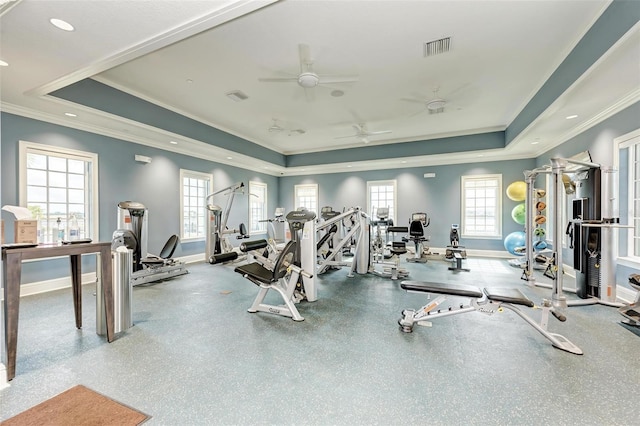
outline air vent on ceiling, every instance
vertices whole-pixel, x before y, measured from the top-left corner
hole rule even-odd
[[[249,98],[246,94],[239,90],[235,90],[227,93],[226,92],[226,96],[231,99],[237,102],[243,101]]]
[[[427,57],[436,55],[448,52],[450,49],[451,37],[444,38],[424,43],[424,56]]]
[[[21,0],[0,0],[0,16],[4,15],[6,13],[13,7],[18,4]]]

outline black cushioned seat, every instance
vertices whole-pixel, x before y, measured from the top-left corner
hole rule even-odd
[[[484,296],[480,288],[474,286],[459,284],[447,284],[430,282],[414,281],[403,281],[401,284],[401,288],[410,291],[444,294],[454,295],[458,296],[480,298]]]
[[[273,271],[266,268],[259,263],[255,262],[239,266],[234,269],[234,271],[241,274],[257,285],[274,283],[286,275],[288,267],[292,263],[297,246],[293,240],[288,242],[280,253],[274,264],[274,268]]]
[[[534,303],[523,294],[519,289],[513,288],[485,288],[484,292],[489,300],[508,303],[516,305],[521,305],[529,307],[533,307]]]
[[[157,265],[164,264],[168,260],[170,260],[174,253],[180,240],[177,235],[172,235],[167,241],[160,252],[158,256],[149,257],[141,259],[140,263],[146,265]]]
[[[234,271],[246,276],[249,279],[257,284],[261,283],[268,284],[273,281],[273,272],[260,264],[256,262],[236,267]]]

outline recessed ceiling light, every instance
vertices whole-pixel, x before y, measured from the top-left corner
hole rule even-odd
[[[483,154],[478,154],[478,157],[483,157]]]
[[[177,143],[179,142],[171,140],[169,143],[175,145],[179,144]]]
[[[566,117],[567,120],[574,119],[578,117],[578,115],[570,115]]]
[[[52,24],[58,28],[65,31],[74,31],[74,27],[72,25],[65,21],[60,19],[55,18],[51,18],[50,20],[51,24]]]
[[[535,145],[539,143],[539,141],[534,141],[530,143],[533,145]]]
[[[73,113],[67,112],[66,112],[63,114],[69,117],[77,117],[77,115]]]
[[[352,167],[352,165],[348,165],[345,167],[350,168]]]
[[[4,66],[5,67],[9,65],[8,63],[2,60],[0,60],[0,66]]]
[[[225,157],[229,160],[233,159],[233,157],[229,156]]]
[[[400,162],[403,164],[406,164],[407,162],[408,161],[404,160]]]
[[[190,84],[194,82],[193,81],[192,79],[187,79],[186,82]]]

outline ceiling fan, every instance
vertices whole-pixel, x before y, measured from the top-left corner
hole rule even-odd
[[[300,135],[306,133],[306,131],[305,130],[300,128],[296,129],[287,129],[278,124],[278,120],[274,118],[273,121],[272,125],[267,129],[269,133],[277,133],[288,132],[289,137],[290,136],[295,135]]]
[[[412,102],[419,103],[423,104],[426,108],[429,114],[439,114],[445,112],[445,108],[447,105],[447,101],[444,99],[438,96],[439,87],[435,87],[433,90],[433,97],[427,100],[414,98],[402,98],[402,100]]]
[[[365,143],[369,143],[370,141],[369,137],[378,135],[391,133],[391,130],[375,131],[370,131],[366,129],[366,124],[363,123],[359,124],[353,124],[352,126],[355,130],[357,134],[337,137],[334,139],[351,138],[355,137],[359,139]]]
[[[313,60],[311,57],[309,45],[303,44],[299,44],[298,48],[300,68],[300,74],[294,77],[272,78],[260,78],[259,81],[266,82],[295,82],[305,90],[308,99],[313,96],[310,90],[319,85],[338,83],[348,83],[358,81],[358,76],[348,75],[320,75],[313,71]]]

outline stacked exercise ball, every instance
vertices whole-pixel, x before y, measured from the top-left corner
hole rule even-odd
[[[525,203],[520,203],[513,208],[511,214],[512,219],[518,224],[520,225],[524,225],[525,224],[526,216]]]
[[[504,242],[504,247],[510,254],[520,256],[524,255],[524,249],[526,242],[526,236],[525,232],[521,231],[516,231],[511,233],[505,237]]]
[[[525,200],[526,196],[526,183],[523,181],[515,181],[508,186],[506,190],[506,194],[508,198],[514,201],[520,202]]]
[[[514,207],[511,212],[511,217],[518,225],[525,225],[526,215],[525,202],[526,196],[526,183],[523,181],[515,181],[507,186],[506,193],[507,197],[512,201],[521,202]],[[510,254],[520,256],[524,255],[524,250],[526,239],[526,234],[522,231],[517,231],[511,233],[504,238],[504,247]]]

